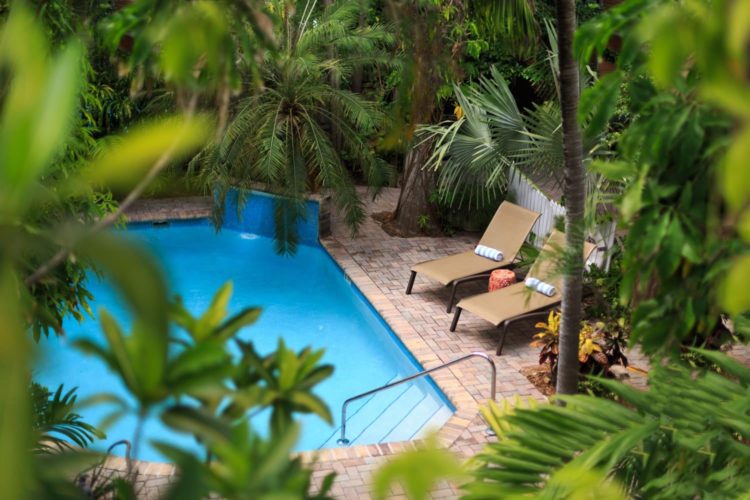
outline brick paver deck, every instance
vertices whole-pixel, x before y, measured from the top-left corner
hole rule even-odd
[[[356,237],[351,237],[350,231],[334,211],[332,215],[332,235],[322,240],[323,244],[423,366],[431,367],[461,355],[476,351],[487,353],[496,363],[498,400],[519,397],[545,398],[520,372],[520,368],[538,363],[538,349],[529,346],[533,330],[533,322],[514,326],[507,338],[502,356],[495,356],[496,330],[481,319],[464,314],[455,333],[448,332],[452,315],[445,312],[449,289],[418,276],[412,294],[407,296],[404,292],[412,264],[473,248],[477,235],[461,235],[448,238],[419,237],[406,239],[390,237],[369,216]],[[477,408],[486,401],[490,382],[488,368],[482,360],[474,360],[439,372],[433,377],[457,408],[457,412],[438,434],[440,442],[462,459],[476,454],[487,441],[486,426]],[[369,498],[371,475],[397,452],[414,447],[414,442],[332,449],[300,454],[313,467],[316,483],[332,470],[337,475],[332,494],[340,498]],[[136,220],[201,217],[209,213],[210,207],[204,198],[184,200],[148,201],[137,203],[131,212]],[[142,462],[136,465],[141,472],[142,483],[138,493],[144,498],[158,498],[175,472],[169,464],[150,464]],[[377,199],[366,204],[369,213],[395,209],[399,190],[387,188]],[[454,485],[442,484],[432,495],[437,498],[454,497],[459,493]],[[476,283],[459,290],[457,299],[486,290],[486,283]],[[643,358],[632,352],[631,361],[642,366]],[[403,497],[400,491],[394,489],[393,498]]]

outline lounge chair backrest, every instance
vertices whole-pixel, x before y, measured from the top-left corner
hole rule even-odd
[[[480,245],[484,245],[502,251],[506,258],[513,258],[518,252],[540,214],[506,201],[502,202],[479,242]]]
[[[562,281],[558,267],[560,251],[564,248],[565,242],[565,235],[562,231],[553,230],[542,249],[538,257],[529,271],[528,276],[534,277],[558,287],[562,286]],[[585,263],[588,259],[595,248],[595,244],[585,241],[582,256]]]

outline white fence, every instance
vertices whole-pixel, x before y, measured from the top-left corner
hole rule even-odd
[[[511,178],[508,189],[513,196],[513,200],[516,204],[542,214],[532,228],[533,237],[530,242],[541,248],[545,238],[556,226],[557,220],[565,215],[566,211],[564,207],[544,194],[533,182],[521,174],[516,172]],[[587,236],[598,245],[587,263],[596,263],[599,267],[609,268],[609,256],[608,251],[614,245],[616,223],[606,223],[599,226],[596,231],[593,231]]]

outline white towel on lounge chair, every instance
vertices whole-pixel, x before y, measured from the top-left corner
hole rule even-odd
[[[483,245],[477,245],[474,252],[478,255],[498,262],[503,260],[503,255],[502,251]]]
[[[555,287],[552,285],[542,281],[536,278],[530,277],[525,280],[525,284],[527,287],[532,289],[549,297],[555,296],[556,291]]]

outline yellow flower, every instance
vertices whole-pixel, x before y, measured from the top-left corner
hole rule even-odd
[[[457,120],[460,120],[464,115],[464,113],[462,108],[459,104],[455,104],[457,105],[454,108],[454,114]]]

